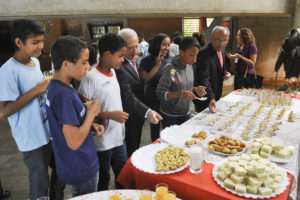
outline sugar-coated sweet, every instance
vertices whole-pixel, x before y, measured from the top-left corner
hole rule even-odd
[[[266,180],[268,176],[267,175],[264,171],[263,173],[257,173],[256,176],[258,179],[262,181]]]
[[[228,159],[228,161],[233,162],[237,162],[239,159],[239,157],[235,156],[230,156]]]
[[[246,168],[245,169],[247,173],[247,174],[251,175],[255,175],[255,170],[253,166],[254,165],[248,165],[244,167]]]
[[[239,165],[243,167],[246,167],[244,166],[248,165],[248,161],[242,159],[241,158],[238,162]]]
[[[252,160],[256,160],[260,159],[260,156],[257,154],[252,154],[250,155]]]
[[[236,167],[235,170],[235,174],[240,175],[238,176],[242,176],[246,175],[246,170],[242,167]]]
[[[259,152],[259,148],[251,148],[250,151],[251,149],[251,154],[258,154]]]
[[[290,156],[290,151],[286,149],[283,149],[278,152],[278,157],[282,158],[283,159],[284,159]]]
[[[231,179],[227,178],[226,178],[224,182],[224,186],[231,189],[235,189],[235,184]]]
[[[263,158],[268,158],[270,154],[271,153],[266,152],[261,150],[259,153],[259,155]]]
[[[236,184],[235,187],[235,191],[241,193],[246,193],[246,185],[239,183],[240,184]]]
[[[255,186],[249,185],[249,183],[246,187],[247,193],[253,194],[257,194],[257,187]]]
[[[240,159],[248,161],[251,160],[251,156],[247,154],[244,153],[240,155]]]
[[[261,148],[262,151],[269,153],[271,153],[272,149],[272,146],[268,145],[266,145],[264,144]]]
[[[248,182],[251,186],[260,187],[262,185],[262,181],[261,181],[254,177],[250,177],[248,181]]]
[[[221,180],[222,181],[223,181],[227,178],[226,174],[222,171],[219,171],[217,175],[217,178]]]
[[[230,179],[234,181],[236,183],[242,183],[244,180],[244,176],[239,176],[235,174],[231,174]]]
[[[270,187],[272,190],[272,192],[276,192],[280,187],[280,184],[275,182],[271,184]]]
[[[263,173],[264,171],[264,167],[265,169],[264,165],[263,165],[259,163],[258,163],[254,165],[255,171],[257,173]]]
[[[273,194],[272,193],[272,189],[268,187],[261,187],[259,188],[258,189],[258,190],[260,194],[265,196]]]

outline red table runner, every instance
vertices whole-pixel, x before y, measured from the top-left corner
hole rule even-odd
[[[248,199],[233,194],[227,191],[217,184],[212,175],[212,170],[215,165],[204,162],[203,165],[203,169],[202,173],[198,174],[191,174],[189,171],[189,167],[182,171],[177,173],[165,175],[159,175],[143,172],[135,168],[132,164],[130,158],[123,168],[121,172],[118,177],[117,181],[121,184],[127,189],[147,189],[154,190],[156,184],[161,182],[165,183],[169,185],[169,190],[176,192],[178,197],[184,200],[201,200],[199,199],[208,200],[235,200]],[[268,199],[275,200],[287,200],[293,177],[292,175],[288,173],[288,177],[290,183],[288,187],[283,193],[278,196]]]

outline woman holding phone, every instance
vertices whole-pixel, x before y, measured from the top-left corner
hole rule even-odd
[[[166,62],[169,58],[168,53],[169,55],[170,43],[170,39],[165,33],[161,33],[154,36],[150,39],[149,50],[149,55],[143,58],[141,61],[139,69],[141,75],[144,80],[146,86],[145,91],[146,100],[149,107],[155,111],[159,112],[160,103],[156,96],[156,89]],[[160,123],[156,124],[150,124],[151,136],[151,140],[154,141],[159,138],[160,127]]]

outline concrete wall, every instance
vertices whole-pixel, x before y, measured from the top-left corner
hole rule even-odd
[[[172,15],[177,17],[191,15],[205,15],[209,14],[214,15],[247,15],[252,14],[271,15],[282,15],[280,16],[290,15],[294,10],[295,0],[211,0],[150,0],[83,0],[12,0],[10,1],[0,0],[0,19],[29,16],[52,16],[56,17],[73,16],[115,16],[113,17],[124,16],[155,16]]]
[[[246,27],[250,28],[253,32],[256,38],[258,49],[258,55],[256,67],[259,74],[263,75],[266,79],[275,77],[274,69],[275,65],[282,43],[283,39],[287,36],[290,29],[292,25],[292,21],[290,17],[282,18],[278,18],[274,17],[270,18],[266,17],[238,17],[237,20],[238,28]],[[284,77],[285,75],[282,65],[278,75],[280,77]],[[234,33],[234,37],[237,32]]]

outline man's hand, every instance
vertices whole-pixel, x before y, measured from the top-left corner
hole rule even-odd
[[[129,114],[125,112],[121,111],[113,111],[110,113],[110,117],[109,118],[120,123],[122,123],[126,121],[129,117]]]
[[[225,72],[224,79],[225,80],[226,80],[230,79],[231,75],[229,72]]]
[[[215,113],[216,111],[216,103],[214,99],[213,98],[210,102],[209,107],[209,109],[211,113]]]
[[[101,138],[103,135],[105,130],[104,126],[99,124],[93,123],[92,126],[97,138]]]
[[[147,114],[148,117],[148,121],[153,124],[158,124],[159,121],[163,119],[156,111],[150,109]]]
[[[206,89],[206,87],[204,86],[196,86],[198,87],[194,87],[193,89],[199,97],[201,97],[207,94]]]

